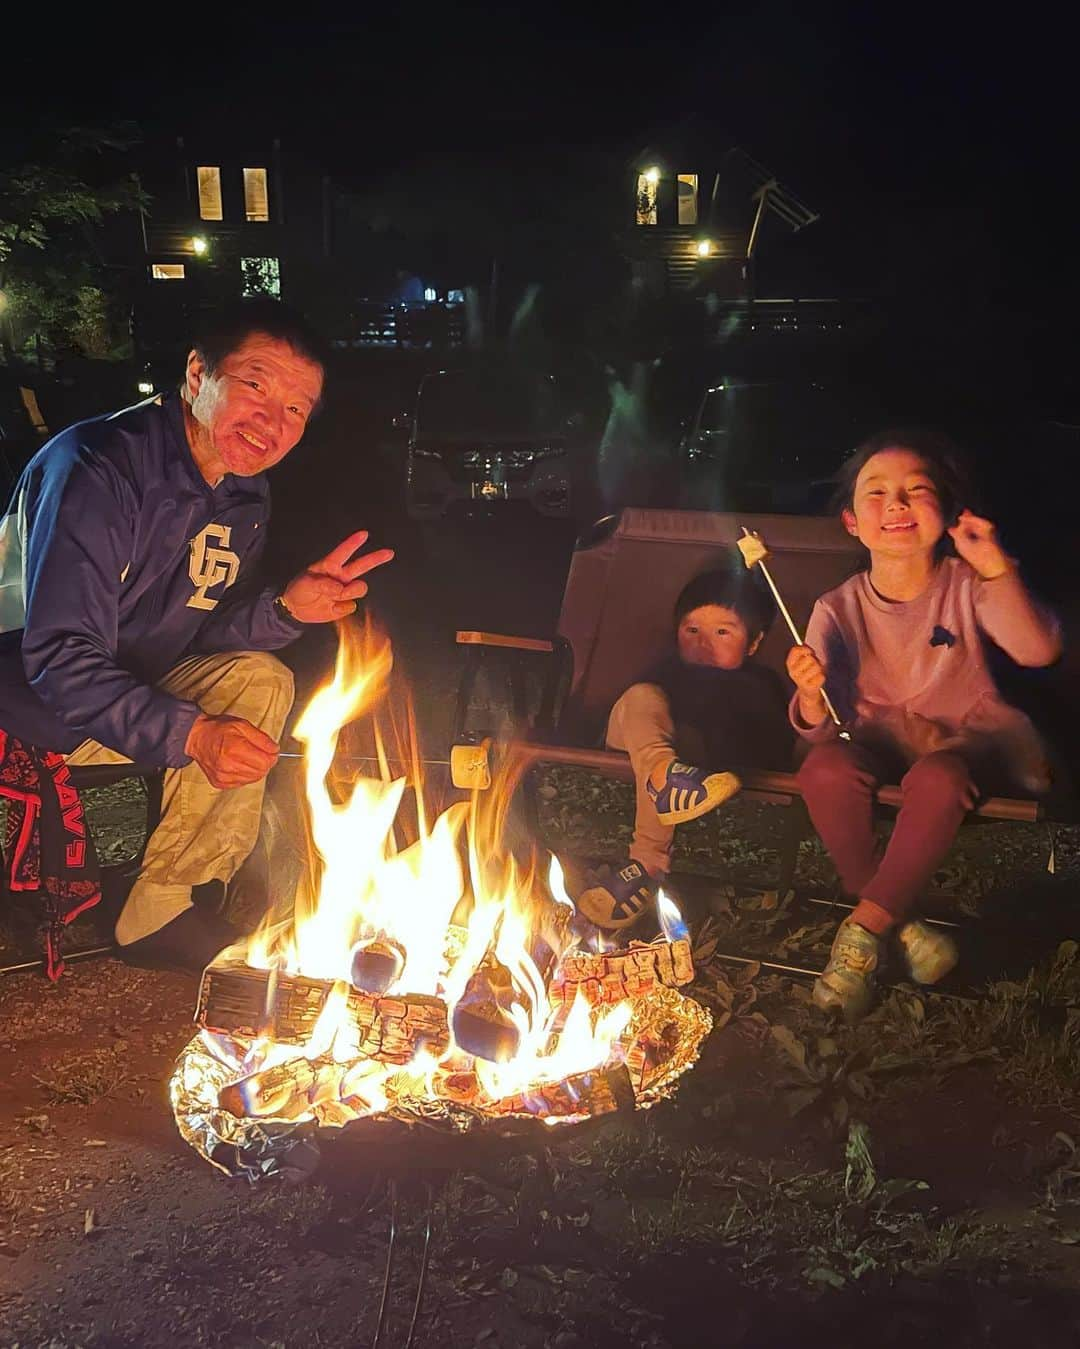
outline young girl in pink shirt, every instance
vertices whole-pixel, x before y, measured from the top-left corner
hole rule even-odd
[[[998,540],[994,524],[965,508],[966,492],[954,449],[944,437],[928,432],[886,432],[867,441],[844,466],[841,487],[844,525],[869,551],[869,567],[816,601],[804,645],[791,649],[786,667],[797,689],[791,703],[791,723],[812,746],[798,775],[811,817],[837,868],[843,887],[859,901],[836,935],[827,967],[814,986],[816,1005],[855,1021],[873,1004],[875,974],[887,940],[894,938],[909,975],[922,984],[936,983],[956,964],[957,950],[945,933],[914,918],[912,911],[979,795],[991,789],[1037,793],[1050,786],[1042,743],[1025,715],[1002,700],[986,662],[987,641],[1025,667],[1049,666],[1062,651],[1059,625],[1031,596]],[[879,853],[873,827],[873,791],[899,773],[903,800],[885,852]],[[825,686],[852,738],[841,740],[821,696]]]

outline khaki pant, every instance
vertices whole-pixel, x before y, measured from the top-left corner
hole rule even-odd
[[[638,684],[630,687],[615,704],[610,715],[606,735],[607,747],[628,753],[634,770],[636,797],[634,833],[630,853],[654,878],[668,873],[675,828],[661,824],[645,786],[652,773],[676,757],[692,763],[700,762],[703,756],[701,739],[694,729],[674,724],[667,696],[658,685]]]
[[[254,846],[258,834],[265,781],[226,790],[214,789],[195,761],[182,768],[165,770],[161,821],[148,840],[140,871],[116,925],[116,940],[123,946],[157,931],[191,905],[191,886],[214,880],[228,882]],[[279,741],[293,698],[293,675],[275,656],[260,652],[238,652],[189,658],[170,670],[157,685],[164,691],[198,704],[206,714],[239,716]],[[70,765],[128,763],[129,758],[89,739],[65,757]]]

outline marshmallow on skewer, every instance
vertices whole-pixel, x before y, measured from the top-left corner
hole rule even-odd
[[[758,534],[746,531],[744,526],[744,536],[737,540],[737,546],[748,569],[752,569],[757,564],[765,560],[768,556],[768,550]]]
[[[770,590],[792,638],[796,645],[804,645],[803,639],[764,561],[768,556],[768,550],[758,535],[743,526],[743,537],[736,541],[748,570],[757,565]],[[826,691],[823,687],[821,693],[826,710],[837,728],[842,739],[851,740],[851,735],[842,722]]]

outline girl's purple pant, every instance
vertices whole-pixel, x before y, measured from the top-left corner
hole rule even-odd
[[[886,759],[859,745],[835,741],[813,747],[799,770],[799,780],[813,824],[833,860],[846,893],[873,903],[899,923],[906,919],[946,854],[967,811],[974,805],[978,793],[965,758],[953,751],[936,751],[918,760],[901,779],[903,802],[883,855],[879,854],[873,826],[873,794],[877,786],[891,775]]]

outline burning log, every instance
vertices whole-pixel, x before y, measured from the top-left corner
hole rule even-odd
[[[331,981],[284,973],[278,969],[262,970],[239,964],[209,965],[202,977],[194,1021],[198,1026],[215,1033],[249,1039],[266,1037],[283,1044],[300,1045],[308,1041],[333,985]]]
[[[441,1064],[432,1077],[433,1091],[439,1098],[461,1104],[474,1104],[480,1090],[475,1071],[472,1067],[455,1066],[450,1068]]]
[[[449,1044],[449,1029],[445,1003],[438,997],[421,994],[408,994],[392,997],[377,997],[354,988],[348,995],[347,1014],[359,1032],[359,1053],[377,1061],[402,1065],[409,1063],[421,1049],[437,1058],[444,1054]]]
[[[677,987],[691,982],[695,976],[689,940],[680,939],[672,942],[660,940],[649,943],[632,942],[626,950],[604,953],[573,951],[563,957],[550,990],[552,1002],[572,1003],[580,990],[592,1005],[607,1005],[647,995],[659,987]]]
[[[399,942],[389,937],[379,936],[369,942],[357,945],[352,954],[350,966],[350,978],[353,985],[358,989],[375,994],[385,993],[401,975],[406,963],[406,951]]]
[[[508,1062],[519,1050],[521,1035],[510,1011],[517,995],[508,969],[490,953],[470,978],[454,1011],[453,1022],[455,1040],[460,1048],[475,1057],[494,1062]],[[597,930],[580,918],[572,906],[550,900],[541,901],[535,916],[535,934],[530,951],[530,956],[542,981],[546,982],[564,950]]]
[[[635,1096],[630,1076],[625,1067],[620,1065],[610,1068],[599,1068],[571,1076],[556,1082],[539,1083],[492,1103],[491,1113],[501,1115],[526,1115],[564,1118],[570,1116],[598,1116],[634,1106]]]
[[[307,1058],[297,1058],[256,1073],[222,1088],[217,1097],[220,1108],[239,1118],[288,1117],[299,1113],[308,1107],[307,1093],[315,1085],[318,1075],[316,1067]]]
[[[281,1044],[298,1045],[308,1042],[334,982],[237,965],[208,967],[203,977],[195,1020],[200,1027],[218,1033],[247,1039],[270,1038]],[[360,989],[350,990],[345,1013],[357,1029],[361,1054],[380,1061],[404,1065],[422,1048],[439,1057],[450,1043],[445,1003],[432,995],[412,994],[384,998]]]
[[[509,1011],[516,996],[509,970],[490,954],[472,974],[454,1010],[453,1017],[454,1038],[459,1048],[475,1057],[494,1062],[508,1062],[518,1051],[522,1036]]]

